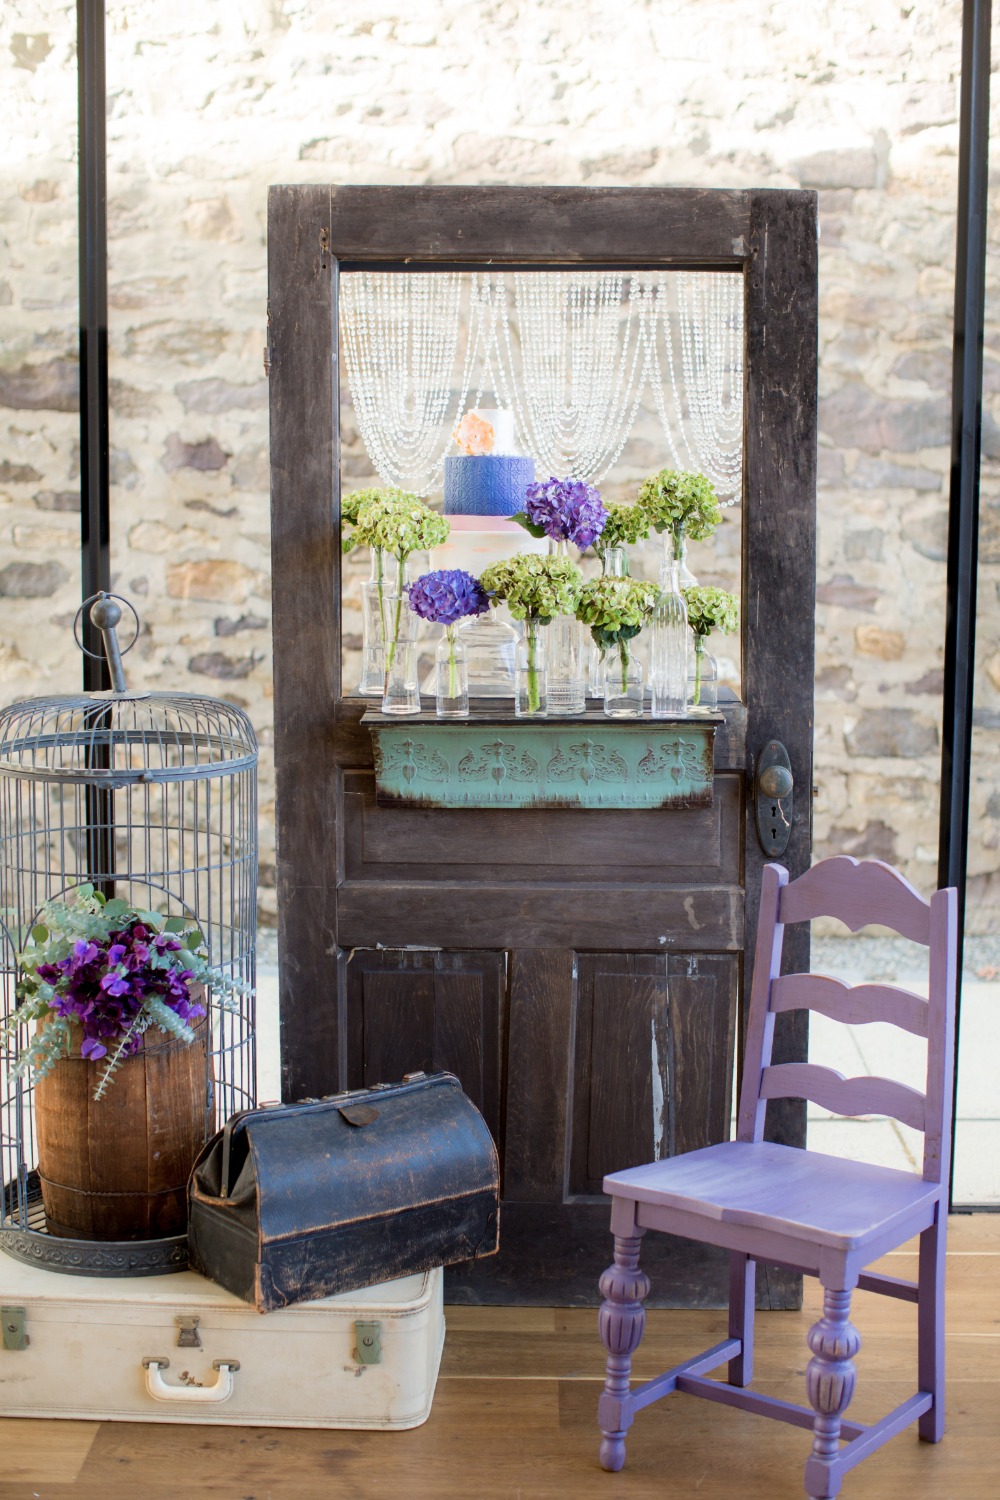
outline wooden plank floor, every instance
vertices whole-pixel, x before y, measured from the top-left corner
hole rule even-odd
[[[809,1437],[799,1430],[680,1395],[638,1414],[630,1439],[628,1466],[620,1475],[605,1475],[596,1462],[595,1409],[603,1368],[594,1312],[582,1310],[449,1308],[445,1357],[431,1418],[413,1432],[382,1434],[327,1431],[14,1420],[0,1421],[0,1500],[342,1500],[619,1500],[733,1500],[799,1500]],[[911,1428],[846,1478],[842,1495],[853,1500],[997,1500],[1000,1448],[1000,1215],[953,1218],[949,1252],[948,1433],[940,1445],[921,1444]],[[855,1320],[864,1340],[852,1416],[870,1421],[915,1390],[915,1308],[867,1293],[855,1298]],[[818,1313],[817,1285],[807,1281],[804,1312],[767,1314],[758,1319],[758,1385],[797,1402],[804,1401],[805,1332]],[[643,1379],[725,1335],[723,1313],[658,1311],[651,1313],[635,1371]],[[915,1256],[904,1249],[882,1263],[893,1275],[915,1275]]]

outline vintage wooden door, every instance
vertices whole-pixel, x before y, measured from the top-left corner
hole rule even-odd
[[[277,843],[284,1097],[316,1096],[429,1068],[451,1068],[482,1109],[501,1147],[503,1191],[500,1257],[451,1274],[452,1301],[595,1302],[597,1276],[609,1259],[608,1212],[599,1190],[603,1172],[727,1137],[741,988],[749,967],[763,852],[755,828],[754,767],[763,746],[776,739],[788,749],[795,780],[793,829],[784,859],[795,876],[809,865],[812,760],[816,401],[816,200],[811,192],[669,189],[322,187],[273,187],[269,205],[269,315]],[[455,266],[722,268],[743,272],[745,289],[742,704],[729,704],[717,738],[712,807],[657,811],[388,809],[375,804],[371,735],[359,722],[365,703],[340,692],[338,269]],[[726,1293],[723,1257],[659,1235],[646,1258],[657,1302],[685,1305],[720,1303]],[[770,1121],[772,1135],[802,1142],[804,1109],[786,1104]],[[778,1271],[760,1279],[765,1304],[783,1305],[797,1297],[796,1283]],[[787,1015],[777,1048],[784,1059],[804,1056],[805,1027]],[[785,945],[791,967],[808,962],[807,935]]]

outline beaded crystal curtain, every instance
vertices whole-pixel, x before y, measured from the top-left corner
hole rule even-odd
[[[690,272],[347,272],[340,277],[341,326],[349,386],[361,438],[381,480],[425,496],[442,486],[444,460],[455,424],[469,407],[498,406],[513,411],[520,449],[534,458],[540,471],[598,483],[613,470],[630,435],[643,400],[650,392],[670,465],[706,474],[728,505],[739,500],[742,464],[743,317],[741,276],[732,273]]]

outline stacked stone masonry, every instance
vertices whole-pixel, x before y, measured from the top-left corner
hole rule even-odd
[[[888,1],[592,0],[350,0],[206,0],[108,0],[111,445],[114,584],[143,611],[142,640],[128,660],[133,685],[217,692],[248,708],[263,740],[261,913],[274,919],[266,380],[263,376],[266,187],[273,182],[486,182],[811,187],[820,190],[821,367],[815,850],[887,857],[926,892],[936,872],[961,6],[958,0]],[[79,595],[75,7],[66,0],[7,0],[0,14],[0,125],[4,142],[0,234],[0,699],[74,688],[80,677],[68,630]],[[981,581],[970,868],[971,930],[1000,926],[1000,322],[997,317],[999,219],[993,214],[988,272]],[[725,581],[739,552],[726,540],[705,574]],[[368,467],[355,437],[344,452],[349,478]]]

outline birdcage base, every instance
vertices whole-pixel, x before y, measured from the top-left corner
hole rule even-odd
[[[132,1277],[170,1274],[188,1269],[188,1254],[186,1233],[151,1240],[101,1241],[58,1237],[47,1232],[44,1208],[37,1173],[31,1172],[20,1194],[12,1183],[5,1186],[5,1222],[0,1228],[0,1250],[24,1263],[58,1273],[94,1277]],[[15,1214],[22,1224],[11,1224]]]

